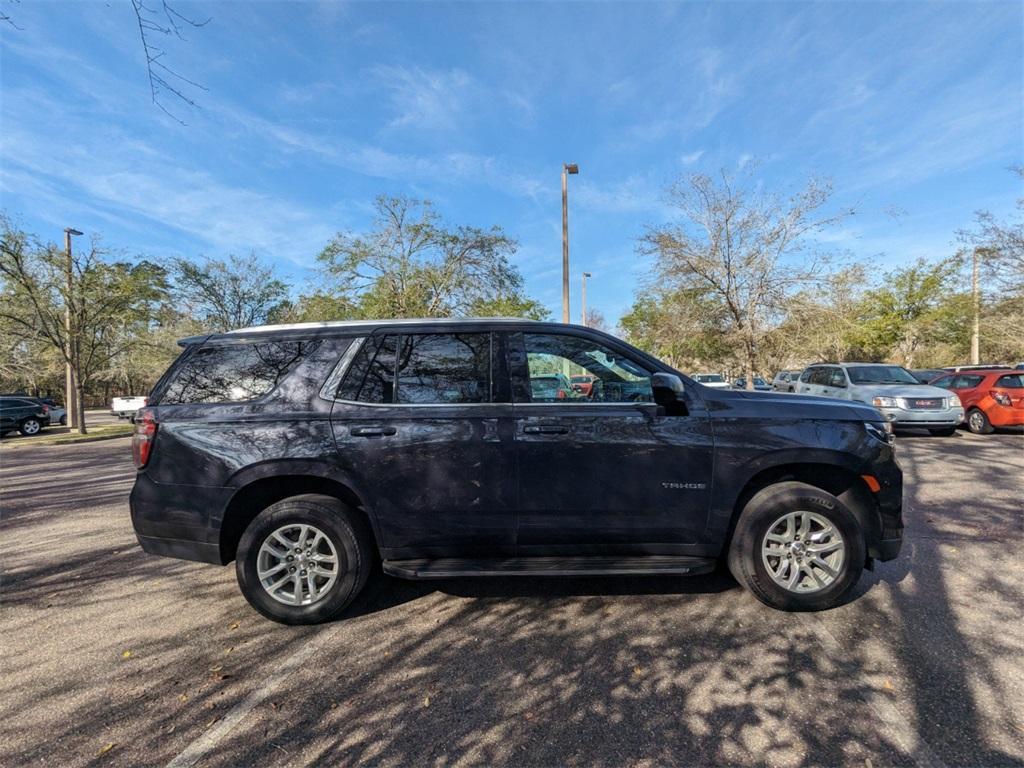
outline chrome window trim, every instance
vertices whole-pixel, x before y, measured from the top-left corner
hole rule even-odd
[[[338,400],[335,396],[345,374],[366,341],[367,337],[356,337],[346,350],[319,391],[319,397],[325,400],[336,402],[347,402]]]

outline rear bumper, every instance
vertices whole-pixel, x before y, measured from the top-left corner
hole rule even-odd
[[[223,564],[219,544],[213,544],[196,541],[147,536],[136,533],[137,538],[142,549],[148,553],[162,556],[215,564]]]
[[[1019,426],[1024,426],[1024,409],[1002,406],[988,408],[985,412],[992,426],[1000,427]]]
[[[139,472],[129,500],[132,524],[140,544],[145,552],[176,558],[222,564],[223,560],[220,550],[220,532],[222,513],[234,489],[219,487],[158,483],[150,479],[145,472]]]

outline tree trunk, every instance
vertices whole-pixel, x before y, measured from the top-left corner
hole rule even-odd
[[[75,378],[77,383],[76,394],[76,398],[78,406],[78,413],[79,417],[78,428],[78,433],[83,435],[87,433],[86,423],[84,409],[84,388],[77,374]]]

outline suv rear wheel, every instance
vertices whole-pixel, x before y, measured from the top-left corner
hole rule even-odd
[[[728,555],[728,566],[734,577],[762,602],[772,607],[793,611],[813,611],[825,609],[840,603],[861,577],[866,556],[864,536],[856,517],[837,497],[818,488],[800,482],[782,482],[761,490],[747,503],[738,521]]]
[[[286,498],[261,512],[244,531],[238,546],[236,573],[241,590],[249,603],[264,616],[284,624],[313,624],[326,621],[336,616],[350,604],[364,587],[370,572],[373,554],[371,535],[362,519],[334,497],[314,494]]]

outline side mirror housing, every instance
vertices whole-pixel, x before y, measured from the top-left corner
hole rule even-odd
[[[678,375],[668,373],[658,372],[653,374],[651,381],[654,400],[656,404],[664,406],[674,405],[681,402],[684,391],[684,384]]]

